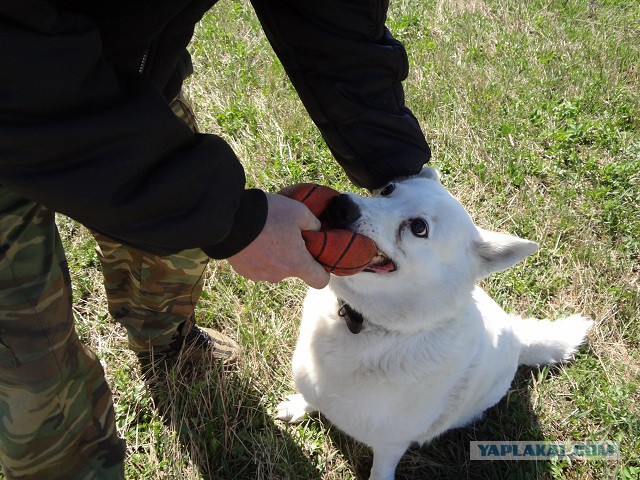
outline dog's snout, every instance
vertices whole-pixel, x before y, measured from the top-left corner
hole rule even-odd
[[[346,194],[340,194],[332,199],[325,212],[327,220],[331,228],[345,228],[349,226],[359,219],[361,215],[360,207]]]

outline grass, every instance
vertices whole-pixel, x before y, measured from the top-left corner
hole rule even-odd
[[[483,285],[509,312],[549,318],[581,311],[598,322],[588,344],[571,364],[560,368],[520,369],[509,394],[476,425],[447,433],[429,446],[409,451],[398,467],[398,479],[637,479],[640,475],[640,211],[640,6],[636,0],[400,0],[391,3],[388,26],[409,52],[411,71],[405,86],[407,101],[421,123],[433,149],[432,164],[442,172],[446,186],[461,200],[481,226],[510,232],[540,242],[540,252],[509,271],[490,277]],[[74,280],[75,313],[80,336],[99,354],[114,392],[119,433],[128,441],[127,477],[133,479],[365,479],[372,458],[368,448],[347,438],[319,416],[292,428],[274,420],[275,405],[293,388],[289,367],[305,287],[295,279],[276,285],[247,282],[233,273],[225,262],[212,263],[198,310],[199,322],[232,334],[246,348],[243,362],[231,373],[213,367],[196,373],[175,373],[167,384],[163,402],[155,402],[141,379],[134,356],[127,349],[123,330],[109,321],[92,239],[83,228],[61,216],[60,221]],[[192,48],[197,75],[187,84],[203,130],[224,136],[244,162],[250,184],[272,191],[298,181],[314,181],[353,191],[315,129],[269,47],[247,0],[228,0],[216,6],[198,26]],[[469,462],[470,440],[596,440],[605,438],[621,442],[620,462]]]

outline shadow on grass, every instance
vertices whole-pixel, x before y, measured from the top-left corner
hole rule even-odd
[[[194,367],[181,366],[155,374],[153,382],[148,382],[156,404],[167,426],[178,435],[181,445],[204,479],[224,480],[265,479],[300,479],[319,480],[324,477],[318,467],[293,439],[274,422],[264,403],[266,396],[252,385],[250,372],[225,371],[221,366]],[[531,368],[520,367],[509,392],[498,404],[487,411],[481,420],[466,428],[451,430],[426,446],[411,448],[402,459],[396,471],[396,480],[424,480],[428,479],[449,480],[542,480],[553,479],[550,461],[470,461],[470,441],[540,441],[544,438],[530,399]],[[372,461],[371,449],[348,437],[323,419],[326,433],[348,463],[358,479],[367,479]]]
[[[179,365],[171,369],[156,369],[147,384],[165,424],[178,435],[180,445],[198,470],[202,478],[209,480],[271,479],[276,480],[299,479],[320,480],[321,474],[292,438],[278,427],[264,405],[265,395],[252,385],[250,372],[226,370],[220,365],[197,366]]]
[[[470,441],[540,441],[544,439],[539,423],[530,401],[529,390],[532,368],[521,367],[518,372],[507,395],[495,406],[486,411],[482,418],[469,427],[451,430],[425,446],[411,448],[402,459],[396,471],[396,480],[543,480],[552,479],[550,461],[470,461]],[[367,479],[372,462],[371,450],[360,445],[334,428],[330,432],[332,440],[351,464],[358,479]]]

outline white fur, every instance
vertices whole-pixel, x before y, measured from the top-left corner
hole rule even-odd
[[[399,266],[396,272],[379,274],[365,272],[349,277],[332,277],[329,286],[322,290],[310,289],[306,297],[298,342],[293,359],[293,374],[300,394],[292,396],[279,407],[278,417],[287,421],[300,421],[307,412],[319,410],[343,431],[372,447],[375,456],[370,480],[393,480],[396,465],[412,442],[425,443],[449,429],[466,425],[500,400],[507,392],[519,364],[542,364],[568,360],[583,341],[592,323],[579,315],[555,321],[526,319],[507,314],[475,283],[479,278],[512,265],[537,249],[535,243],[507,235],[486,231],[476,227],[464,209],[442,186],[435,171],[427,167],[421,175],[400,181],[391,195],[365,198],[350,194],[361,210],[361,216],[353,225],[354,230],[370,237]],[[353,335],[338,314],[338,297],[363,314],[366,320],[362,332]],[[429,224],[429,238],[419,238],[412,234],[407,221],[423,217]]]

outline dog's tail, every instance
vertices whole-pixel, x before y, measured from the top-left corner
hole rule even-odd
[[[569,360],[586,338],[588,331],[594,322],[579,315],[575,315],[554,321],[533,319],[513,319],[512,330],[522,346],[518,364],[531,365],[540,365],[552,363],[557,363]]]

